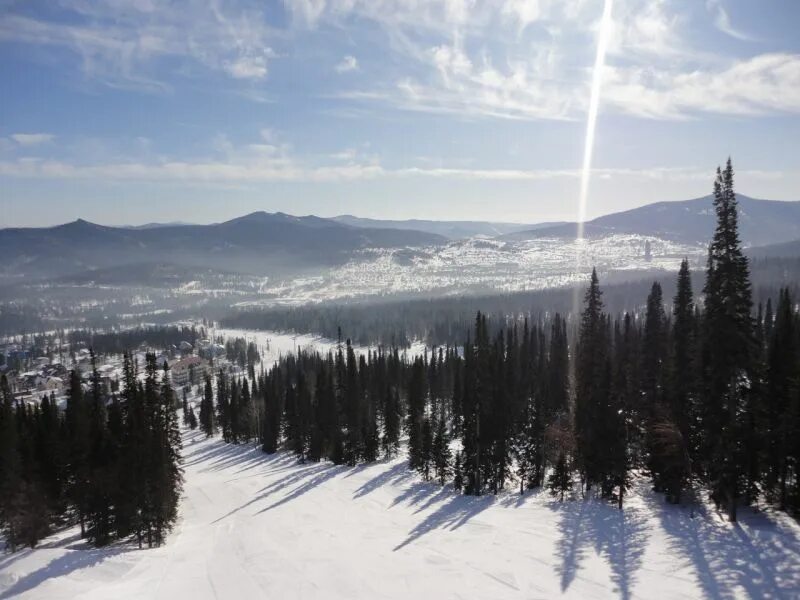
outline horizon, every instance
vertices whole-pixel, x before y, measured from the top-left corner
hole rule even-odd
[[[423,216],[406,218],[386,218],[349,213],[340,213],[327,215],[315,213],[297,214],[279,210],[256,209],[249,212],[229,215],[219,220],[204,222],[190,221],[150,220],[139,222],[101,222],[83,215],[75,216],[71,219],[45,224],[30,224],[12,225],[0,227],[0,231],[4,229],[43,229],[61,226],[77,222],[84,222],[95,225],[117,228],[141,228],[149,225],[160,226],[201,226],[216,225],[255,214],[284,215],[298,218],[313,217],[331,220],[342,218],[352,218],[373,221],[420,222],[464,223],[468,222],[534,226],[551,223],[578,223],[574,220],[534,220],[530,221],[494,220],[459,218],[452,219],[442,218],[427,218]],[[655,204],[694,201],[710,198],[709,194],[701,196],[688,198],[652,201],[618,211],[608,212],[592,216],[586,222],[599,218],[642,208]],[[800,202],[800,200],[765,198],[756,197],[749,194],[737,193],[737,197],[745,197],[751,200],[770,202]]]

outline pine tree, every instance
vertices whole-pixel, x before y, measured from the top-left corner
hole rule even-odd
[[[450,448],[450,439],[444,418],[439,418],[432,446],[432,450],[435,476],[443,486],[449,478],[452,470],[451,462],[452,454]]]
[[[214,409],[213,389],[210,375],[207,374],[205,378],[204,396],[201,401],[199,418],[200,422],[200,427],[207,437],[210,437],[216,433],[216,421]]]
[[[240,443],[242,437],[241,432],[242,424],[240,402],[241,398],[240,395],[241,391],[240,386],[236,379],[231,377],[229,391],[230,389],[228,408],[227,407],[230,435],[230,441],[235,444]]]
[[[232,441],[232,423],[229,402],[229,389],[227,376],[221,368],[216,377],[217,391],[216,403],[218,424],[222,432],[223,440],[227,442]]]
[[[751,314],[752,304],[748,262],[742,251],[738,233],[737,199],[734,190],[732,163],[729,159],[724,171],[718,169],[714,189],[714,206],[717,217],[717,226],[709,249],[708,264],[705,288],[703,375],[706,382],[703,422],[706,461],[705,469],[711,484],[713,497],[718,506],[724,502],[730,521],[736,521],[737,506],[744,484],[747,450],[742,444],[745,421],[752,409],[749,392],[753,363],[754,329]]]
[[[602,312],[603,306],[596,270],[593,269],[589,286],[585,296],[585,307],[581,321],[576,368],[576,386],[575,419],[578,457],[587,491],[594,482],[600,482],[604,477],[602,457],[596,449],[603,446],[608,437],[608,432],[604,430],[604,425],[607,421],[605,413],[607,401],[607,390],[600,385],[605,376],[606,354],[605,318]]]
[[[454,470],[453,481],[454,489],[459,493],[463,490],[464,486],[463,473],[463,465],[462,454],[459,450],[455,455],[454,464]]]
[[[426,481],[431,480],[431,470],[433,466],[433,426],[429,417],[423,417],[421,428],[421,463],[419,467],[420,472]]]
[[[15,551],[17,546],[22,542],[22,536],[19,530],[19,520],[23,490],[22,467],[18,446],[18,436],[15,409],[11,392],[6,376],[2,374],[0,381],[0,528],[11,551]]]
[[[401,409],[399,395],[396,389],[387,389],[384,413],[384,434],[382,440],[382,445],[384,454],[387,459],[395,456],[399,450],[399,446],[401,422]]]
[[[798,333],[790,295],[788,289],[782,289],[777,304],[772,338],[769,342],[767,365],[767,398],[765,431],[765,487],[769,497],[783,509],[787,508],[788,494],[787,484],[790,480],[792,463],[792,441],[798,434],[796,427],[798,384],[800,376],[800,351],[798,347]]]
[[[90,398],[88,398],[89,444],[87,459],[88,478],[87,479],[86,506],[88,526],[86,535],[95,546],[104,546],[112,540],[112,505],[117,473],[114,469],[114,460],[113,443],[108,432],[105,399],[96,365],[96,358],[94,352],[90,351],[92,369]]]
[[[406,428],[408,435],[408,445],[409,467],[414,470],[421,470],[424,463],[423,434],[422,430],[426,400],[425,399],[425,389],[424,366],[422,359],[417,357],[411,367],[410,380],[408,386],[408,408]]]
[[[565,493],[571,491],[572,485],[572,478],[565,454],[561,453],[558,457],[553,470],[550,475],[547,486],[550,493],[554,496],[559,496],[560,501],[564,500]]]
[[[663,382],[662,378],[664,357],[666,346],[666,317],[663,305],[663,294],[659,282],[654,282],[647,300],[642,346],[641,384],[642,388],[642,399],[644,404],[638,427],[645,432],[647,455],[647,463],[656,491],[663,491],[665,484],[661,453],[655,449],[654,429],[669,417],[662,399]]]
[[[676,422],[687,449],[696,447],[691,438],[696,436],[697,409],[694,396],[695,390],[695,332],[694,305],[691,278],[688,260],[684,259],[681,263],[677,283],[677,290],[673,303],[673,325],[670,376],[670,411],[672,419]]]
[[[69,474],[68,495],[76,510],[81,529],[81,537],[86,537],[86,518],[89,511],[90,487],[90,465],[89,461],[90,443],[90,427],[88,410],[84,396],[81,380],[80,372],[75,369],[70,372],[70,378],[66,412],[66,424],[69,454]]]

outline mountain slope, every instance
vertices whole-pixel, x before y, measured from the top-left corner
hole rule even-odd
[[[596,218],[586,223],[584,234],[588,237],[598,237],[611,234],[635,234],[653,236],[685,243],[706,244],[714,232],[716,221],[711,196],[685,201],[658,202],[633,209]],[[755,246],[800,239],[800,202],[759,200],[738,194],[740,236],[744,245]],[[575,222],[561,225],[505,235],[505,239],[531,239],[549,237],[575,238],[577,230]]]
[[[754,247],[747,249],[748,256],[755,258],[791,258],[800,257],[800,239],[787,242]]]
[[[540,598],[582,599],[795,598],[800,570],[800,530],[791,517],[742,509],[739,524],[724,523],[712,510],[670,505],[644,485],[632,492],[623,511],[605,501],[576,499],[561,503],[542,492],[475,497],[456,494],[451,488],[424,482],[408,469],[406,457],[355,468],[312,462],[301,465],[289,453],[266,454],[251,445],[226,445],[218,438],[184,430],[185,486],[178,525],[162,548],[138,551],[130,543],[94,550],[81,541],[75,527],[44,541],[36,549],[20,551],[0,562],[0,598],[39,599],[236,600],[251,598],[348,600],[358,598],[455,600],[461,598],[521,599]]]
[[[170,263],[186,267],[200,267],[259,274],[270,274],[337,264],[345,261],[356,252],[363,249],[429,245],[446,242],[444,237],[424,232],[389,229],[358,228],[312,216],[304,217],[258,212],[218,224],[206,225],[168,225],[138,229],[107,227],[80,220],[51,228],[21,228],[0,230],[0,254],[4,258],[0,271],[7,275],[51,276],[69,274],[135,263]]]
[[[351,215],[341,215],[332,218],[337,222],[357,227],[368,228],[388,228],[406,230],[417,230],[444,236],[450,239],[461,239],[479,236],[493,237],[521,231],[530,231],[545,227],[550,227],[563,224],[559,223],[525,224],[498,222],[472,221],[444,221],[412,219],[408,220],[386,220],[362,218]]]

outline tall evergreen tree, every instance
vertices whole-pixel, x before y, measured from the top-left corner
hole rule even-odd
[[[581,320],[576,365],[576,378],[575,420],[578,458],[587,492],[593,483],[602,481],[604,475],[601,456],[597,451],[608,437],[608,432],[603,430],[607,420],[604,413],[607,408],[606,392],[601,384],[605,377],[606,359],[606,328],[598,276],[593,268],[589,286],[585,295],[585,306]]]
[[[738,213],[732,164],[729,158],[725,170],[718,169],[714,189],[714,206],[717,218],[717,225],[709,250],[705,288],[703,375],[705,385],[703,418],[705,470],[712,487],[712,496],[718,506],[724,503],[730,520],[736,521],[738,503],[745,483],[747,449],[742,441],[746,421],[752,408],[749,385],[753,364],[754,331],[751,313],[752,303],[748,261],[742,251],[738,231]]]
[[[210,375],[206,374],[204,388],[204,395],[201,401],[199,421],[202,430],[208,438],[216,433],[216,420],[214,408],[213,389]]]

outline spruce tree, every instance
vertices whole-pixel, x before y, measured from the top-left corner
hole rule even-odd
[[[436,431],[434,436],[432,448],[434,468],[435,475],[441,485],[444,485],[450,477],[452,469],[451,461],[452,455],[450,448],[450,438],[447,430],[447,426],[444,418],[438,419]]]
[[[463,466],[462,453],[457,450],[454,461],[453,474],[453,484],[455,491],[460,493],[464,489],[463,470]]]
[[[565,454],[561,453],[558,457],[553,470],[550,475],[547,485],[548,489],[553,496],[558,496],[560,501],[563,501],[566,493],[572,490],[572,477]]]
[[[199,421],[202,430],[208,438],[216,433],[216,420],[214,408],[213,389],[210,375],[207,374],[205,378],[204,395],[201,401]]]
[[[589,286],[585,295],[585,306],[581,320],[576,367],[576,385],[575,420],[578,458],[587,491],[591,488],[592,484],[601,481],[603,477],[602,455],[596,450],[603,446],[608,434],[604,429],[607,405],[607,391],[600,385],[605,376],[606,356],[605,318],[602,311],[603,307],[597,274],[593,268]]]
[[[783,509],[787,507],[788,489],[792,468],[792,442],[799,433],[796,428],[798,385],[800,374],[800,351],[798,347],[798,334],[791,296],[788,289],[782,289],[777,303],[772,337],[769,343],[767,365],[767,393],[765,433],[765,487],[769,498]],[[797,463],[793,466],[797,474]]]
[[[717,225],[709,250],[705,288],[703,374],[705,385],[703,424],[705,468],[712,490],[712,496],[718,506],[724,503],[729,519],[736,522],[737,507],[745,481],[747,449],[742,442],[745,423],[752,408],[749,386],[753,365],[754,329],[751,314],[752,304],[748,262],[742,251],[738,231],[738,213],[732,164],[729,158],[724,171],[718,168],[714,189],[714,206],[717,218]]]
[[[19,520],[21,505],[21,496],[23,492],[22,467],[18,446],[18,435],[15,410],[12,394],[5,375],[1,375],[0,381],[0,529],[11,551],[15,551],[17,546],[22,542],[19,527]]]
[[[697,409],[695,401],[695,326],[693,293],[688,260],[683,258],[679,271],[676,294],[673,301],[673,322],[670,373],[670,393],[669,400],[672,419],[676,422],[687,450],[695,446],[691,439],[696,436]]]
[[[65,415],[69,453],[69,473],[68,494],[71,501],[76,510],[81,530],[81,537],[86,537],[86,519],[89,511],[90,489],[90,464],[89,460],[90,446],[90,425],[88,409],[83,391],[80,372],[74,368],[70,373],[68,395]]]

